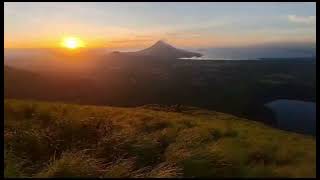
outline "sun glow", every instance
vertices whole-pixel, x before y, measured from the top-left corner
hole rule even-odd
[[[62,45],[64,47],[70,49],[74,49],[82,47],[84,47],[84,43],[78,38],[72,37],[68,37],[64,39],[63,38]]]

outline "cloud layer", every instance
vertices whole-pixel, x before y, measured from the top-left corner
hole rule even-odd
[[[299,23],[311,24],[315,24],[316,22],[316,16],[302,16],[292,15],[288,15],[288,19],[290,22]]]

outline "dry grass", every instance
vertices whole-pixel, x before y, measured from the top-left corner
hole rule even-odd
[[[87,106],[83,106],[68,104],[10,100],[5,100],[4,144],[5,156],[5,177],[315,177],[316,171],[316,145],[315,138],[296,134],[274,129],[259,123],[217,112],[194,109],[189,112],[167,112],[163,110],[153,110],[149,108],[126,108]]]

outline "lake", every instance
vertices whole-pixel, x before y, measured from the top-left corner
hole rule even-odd
[[[312,135],[316,136],[316,103],[312,102],[301,101],[295,100],[279,99],[265,104],[266,107],[270,109],[274,113],[277,123],[276,122],[276,127],[280,129],[297,132],[298,133],[300,133]]]

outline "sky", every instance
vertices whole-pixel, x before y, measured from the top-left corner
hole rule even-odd
[[[212,47],[234,47],[268,43],[316,43],[316,2],[301,3],[277,2],[262,3],[244,2],[240,3],[206,2],[199,3],[193,2],[178,3],[160,2],[156,3],[138,2],[113,3],[109,2],[79,2],[75,3],[67,2],[4,2],[4,48],[53,48],[60,47],[63,39],[69,37],[80,38],[87,48],[137,48],[149,46],[158,40],[164,40],[171,44],[181,47],[195,47],[199,48]]]

